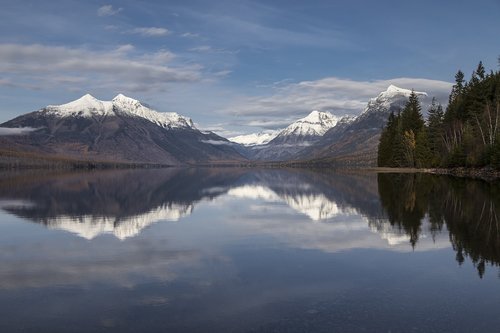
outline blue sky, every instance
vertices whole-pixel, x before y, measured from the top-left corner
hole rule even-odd
[[[88,93],[107,101],[119,93],[142,100],[160,111],[175,112],[191,117],[200,128],[214,130],[226,136],[283,126],[315,109],[326,110],[338,115],[361,113],[369,97],[374,97],[391,83],[404,88],[426,91],[445,101],[454,74],[460,67],[468,77],[481,59],[488,69],[497,69],[497,58],[500,53],[500,0],[458,1],[190,1],[53,1],[0,1],[0,121],[52,104],[62,104]]]

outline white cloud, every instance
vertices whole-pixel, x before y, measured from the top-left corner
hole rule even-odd
[[[0,136],[22,135],[23,135],[36,130],[35,128],[28,127],[12,128],[0,127]]]
[[[171,33],[168,29],[164,28],[156,27],[139,27],[141,28],[136,28],[131,31],[132,33],[139,34],[143,36],[152,37],[157,37],[169,35]]]
[[[196,33],[187,32],[182,34],[181,33],[181,37],[188,38],[198,38],[200,35]]]
[[[267,96],[246,96],[237,98],[220,113],[235,116],[241,124],[264,128],[278,128],[307,114],[313,110],[328,111],[338,116],[342,116],[347,114],[354,115],[360,114],[366,106],[369,99],[375,97],[392,84],[404,88],[427,92],[431,97],[435,96],[441,103],[445,104],[452,84],[448,82],[417,78],[397,78],[385,80],[365,81],[358,81],[333,77],[329,77],[324,79],[294,83],[282,84],[274,87]]]
[[[104,5],[97,9],[97,15],[102,17],[107,16],[112,16],[122,11],[124,9],[122,8],[116,8],[116,9],[111,5]]]
[[[194,47],[188,50],[198,52],[210,52],[214,50],[214,48],[208,45],[201,45],[203,46]]]
[[[195,52],[206,53],[215,53],[224,54],[222,53],[229,54],[235,54],[239,53],[239,50],[231,50],[222,48],[218,48],[208,45],[202,45],[200,46],[194,47],[189,49],[189,51]]]
[[[176,55],[166,50],[151,53],[137,54],[132,45],[123,45],[113,50],[98,51],[81,48],[75,48],[39,45],[0,44],[0,70],[6,78],[4,84],[44,89],[52,88],[61,82],[56,78],[79,78],[78,82],[87,81],[92,83],[92,88],[110,87],[114,90],[118,89],[136,91],[164,91],[168,84],[178,82],[192,82],[201,80],[201,66],[192,64],[188,65],[171,63]],[[64,85],[69,90],[72,86]]]
[[[239,135],[243,133],[237,131],[233,131],[228,129],[228,124],[223,123],[219,124],[203,125],[196,123],[195,122],[195,126],[199,129],[204,132],[213,132],[221,136],[226,138]]]
[[[219,77],[223,77],[227,76],[233,72],[230,70],[222,70],[220,71],[214,72],[213,75]]]

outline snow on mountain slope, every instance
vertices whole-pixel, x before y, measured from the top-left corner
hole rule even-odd
[[[402,107],[406,103],[412,91],[407,89],[400,88],[390,84],[386,91],[382,92],[375,98],[370,99],[363,113],[370,112],[384,112],[390,109],[393,104],[399,101]],[[429,96],[424,92],[419,92],[415,91],[415,94],[420,98]]]
[[[311,138],[320,137],[326,133],[329,129],[334,127],[340,119],[328,112],[323,112],[315,110],[305,117],[294,122],[282,130],[268,131],[229,138],[229,140],[246,146],[260,146],[272,144],[298,144],[299,146],[309,144],[306,142],[299,142],[306,138]]]
[[[194,124],[190,118],[184,117],[176,113],[164,113],[158,112],[142,104],[137,100],[128,97],[121,94],[118,94],[112,101],[113,105],[121,110],[146,119],[164,128],[170,128],[174,127],[179,128],[194,128]]]
[[[327,132],[331,128],[335,126],[339,118],[335,116],[328,112],[319,112],[321,111],[313,111],[307,116],[296,121],[287,127],[279,133],[278,137],[289,136],[321,136]]]
[[[265,131],[258,133],[254,133],[246,135],[242,135],[228,138],[230,141],[241,144],[247,146],[263,145],[266,144],[273,139],[279,134],[281,130],[276,130],[274,131]]]
[[[176,113],[164,113],[156,111],[143,104],[139,101],[129,97],[119,94],[110,101],[102,101],[97,99],[89,94],[87,94],[76,100],[62,105],[50,105],[40,111],[60,118],[73,117],[82,117],[86,118],[115,115],[118,112],[131,116],[141,117],[164,128],[194,128],[194,124],[190,118],[184,117]]]
[[[65,104],[59,105],[50,105],[45,108],[46,112],[55,116],[60,117],[85,117],[100,116],[109,115],[113,113],[113,103],[109,101],[100,101],[88,93],[80,98],[71,102]]]

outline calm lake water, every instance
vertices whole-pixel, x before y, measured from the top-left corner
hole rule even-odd
[[[500,328],[500,231],[500,185],[430,175],[320,172],[293,170],[207,169],[124,170],[75,173],[49,173],[31,172],[0,174],[0,332],[398,332],[494,332]]]

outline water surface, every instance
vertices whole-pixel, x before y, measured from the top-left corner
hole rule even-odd
[[[496,331],[500,325],[500,283],[498,266],[500,262],[499,185],[477,181],[416,174],[338,173],[327,171],[228,169],[200,169],[125,170],[72,173],[38,172],[4,173],[0,177],[0,331],[5,332],[306,332],[477,332]]]

